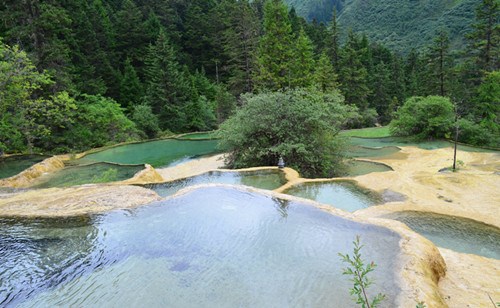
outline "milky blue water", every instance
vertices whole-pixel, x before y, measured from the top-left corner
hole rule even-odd
[[[358,233],[365,246],[361,252],[369,260],[379,264],[372,277],[376,280],[370,292],[384,292],[389,296],[382,307],[393,307],[395,298],[400,291],[396,285],[395,267],[398,257],[400,237],[387,229],[351,222],[306,205],[228,188],[213,187],[200,189],[181,196],[129,211],[117,211],[102,215],[70,219],[36,220],[0,219],[0,306],[43,307],[283,307],[352,307],[353,303],[348,290],[351,284],[348,277],[341,275],[343,266],[337,253],[351,253],[353,240]]]

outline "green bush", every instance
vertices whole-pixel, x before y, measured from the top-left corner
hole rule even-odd
[[[395,114],[395,118],[390,124],[390,129],[392,134],[398,136],[415,136],[420,139],[429,138],[443,138],[451,132],[454,121],[454,107],[449,98],[437,96],[419,97],[415,96],[408,99],[404,104]]]
[[[160,132],[159,121],[157,116],[152,112],[152,108],[148,105],[138,105],[133,107],[132,118],[138,129],[145,133],[148,138],[155,138]]]
[[[113,100],[99,95],[83,95],[77,99],[77,113],[74,123],[66,133],[64,137],[67,143],[77,150],[84,150],[90,148],[98,147],[114,143],[136,140],[139,139],[139,132],[134,123],[126,117],[120,105]]]
[[[485,146],[500,147],[500,132],[498,131],[491,130],[491,127],[486,126],[481,123],[475,123],[467,119],[461,119],[458,121],[459,131],[459,136],[458,140],[463,143],[481,146]]]
[[[342,152],[343,148],[343,140],[337,136],[339,129],[354,113],[355,108],[343,104],[343,97],[336,92],[329,94],[300,89],[284,92],[263,93],[257,95],[247,94],[242,96],[242,107],[230,118],[222,124],[219,132],[221,148],[229,152],[226,163],[231,167],[236,168],[260,166],[275,166],[282,155],[288,166],[296,169],[304,175],[314,177],[322,176],[329,177],[342,173],[344,169]]]

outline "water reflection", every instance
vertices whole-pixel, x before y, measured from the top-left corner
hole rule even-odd
[[[2,263],[1,282],[2,305],[18,305],[27,307],[54,306],[197,306],[224,307],[245,306],[291,306],[324,307],[334,302],[341,306],[349,306],[352,302],[348,292],[351,282],[341,274],[342,265],[337,254],[352,251],[352,239],[359,233],[365,245],[365,254],[378,264],[373,291],[387,293],[390,299],[384,305],[391,308],[399,291],[395,284],[394,267],[398,260],[400,237],[387,229],[356,223],[331,215],[313,207],[234,189],[215,187],[208,187],[138,209],[114,212],[88,219],[63,221],[55,220],[27,221],[1,220],[2,253],[0,257]]]

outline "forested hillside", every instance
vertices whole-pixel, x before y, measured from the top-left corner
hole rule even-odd
[[[0,150],[13,153],[38,151],[59,152],[77,151],[123,141],[160,137],[173,133],[217,129],[245,100],[240,97],[247,92],[255,94],[304,89],[310,97],[333,97],[346,113],[346,118],[338,121],[340,128],[371,126],[390,123],[396,110],[411,96],[446,95],[456,104],[462,123],[462,141],[480,144],[495,144],[499,134],[498,74],[499,64],[499,6],[497,0],[482,0],[473,10],[474,17],[466,27],[471,30],[463,38],[467,46],[460,49],[453,45],[446,29],[436,28],[425,48],[415,49],[406,55],[398,53],[399,47],[410,50],[417,46],[396,33],[392,42],[400,42],[398,48],[390,48],[364,35],[341,27],[337,18],[327,23],[309,23],[287,7],[282,0],[239,1],[235,0],[157,0],[27,1],[8,0],[0,2]],[[366,8],[367,19],[380,20],[389,25],[397,24],[397,18],[384,19],[385,10],[372,12]],[[350,12],[346,5],[343,15]]]
[[[452,47],[461,47],[465,45],[464,34],[470,31],[470,24],[474,18],[474,10],[481,0],[447,0],[427,1],[373,0],[369,1],[359,0],[310,0],[306,1],[292,0],[286,0],[289,5],[295,7],[298,14],[309,20],[317,19],[319,21],[326,22],[330,20],[333,7],[337,9],[339,16],[339,25],[346,30],[351,29],[356,32],[364,32],[370,40],[379,42],[396,51],[407,52],[412,48],[420,48],[431,42],[439,29],[445,29],[449,34]]]

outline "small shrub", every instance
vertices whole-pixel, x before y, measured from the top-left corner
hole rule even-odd
[[[359,234],[353,242],[354,246],[352,258],[349,254],[339,254],[343,262],[350,265],[343,270],[343,275],[348,275],[352,277],[351,280],[354,284],[349,293],[356,296],[356,303],[360,305],[364,308],[375,308],[385,299],[385,295],[381,293],[378,294],[370,301],[367,295],[366,290],[373,284],[372,280],[368,278],[368,274],[374,270],[377,265],[373,262],[366,264],[363,259],[360,252],[363,247],[360,242]]]

